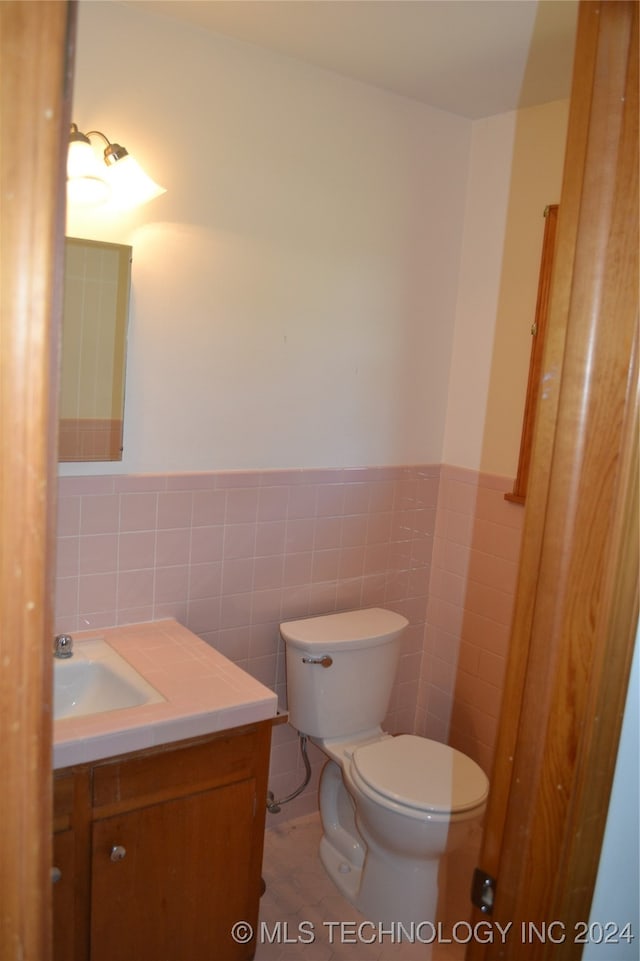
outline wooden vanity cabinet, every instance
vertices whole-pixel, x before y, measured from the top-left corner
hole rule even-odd
[[[240,945],[230,936],[234,923],[245,920],[256,930],[258,921],[271,724],[270,720],[221,733],[69,769],[56,776],[54,791],[56,806],[54,851],[68,866],[54,886],[54,961],[246,961],[254,955],[255,941]],[[62,813],[63,807],[71,808],[67,818]]]
[[[74,784],[73,775],[63,774],[54,781],[54,810],[53,867],[52,871],[53,893],[52,902],[54,919],[57,919],[54,926],[54,959],[75,958],[75,875],[75,833],[73,829]]]

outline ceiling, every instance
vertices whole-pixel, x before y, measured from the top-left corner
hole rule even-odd
[[[367,0],[128,0],[128,4],[144,11],[166,16],[267,49],[472,119],[569,97],[578,0]]]

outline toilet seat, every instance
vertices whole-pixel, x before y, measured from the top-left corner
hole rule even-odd
[[[483,771],[474,761],[455,749],[435,741],[414,735],[400,735],[385,738],[358,748],[354,751],[351,763],[357,779],[368,788],[367,793],[377,795],[381,804],[387,802],[410,809],[414,813],[422,812],[436,815],[461,814],[481,806],[487,799],[489,782]]]

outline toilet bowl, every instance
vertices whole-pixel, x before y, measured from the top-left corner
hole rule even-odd
[[[319,805],[323,831],[319,854],[324,867],[340,892],[370,921],[408,926],[435,920],[438,897],[438,869],[443,857],[466,842],[484,813],[489,783],[482,769],[467,756],[446,745],[409,733],[391,737],[380,726],[386,712],[399,652],[399,639],[408,622],[402,616],[380,608],[328,615],[281,624],[281,633],[286,645],[289,723],[310,737],[329,759],[323,770],[319,790]]]
[[[320,808],[323,830],[320,852],[322,862],[338,888],[368,919],[388,923],[398,922],[406,926],[435,919],[438,897],[438,872],[442,857],[465,844],[485,810],[488,781],[479,767],[465,755],[435,741],[411,735],[388,736],[383,734],[361,746],[353,745],[340,757],[330,743],[315,742],[331,759],[323,771],[320,789]],[[358,839],[358,854],[353,858],[354,838]],[[351,812],[346,811],[350,800]]]

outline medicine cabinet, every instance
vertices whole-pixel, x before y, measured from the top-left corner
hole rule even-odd
[[[64,296],[61,375],[59,413],[59,442],[58,459],[63,462],[118,461],[122,458],[126,350],[132,248],[124,245],[73,238],[65,238]]]

